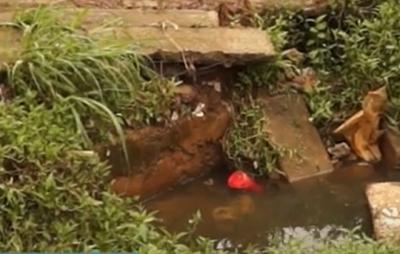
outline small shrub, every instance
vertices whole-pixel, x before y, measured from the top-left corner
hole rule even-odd
[[[249,169],[249,165],[258,175],[264,175],[276,169],[276,165],[278,153],[277,149],[271,145],[268,139],[268,134],[265,129],[265,120],[261,103],[253,100],[248,101],[236,99],[237,109],[232,126],[228,130],[224,138],[223,144],[224,150],[230,159],[234,162],[236,167],[243,169]]]

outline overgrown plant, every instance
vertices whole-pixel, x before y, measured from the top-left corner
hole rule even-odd
[[[251,169],[259,175],[264,175],[269,173],[276,169],[277,158],[279,154],[278,149],[271,144],[268,139],[268,134],[265,127],[266,121],[263,112],[261,103],[253,99],[247,100],[241,100],[237,95],[235,99],[236,110],[232,126],[228,130],[224,138],[223,144],[224,150],[228,156],[234,163],[236,167],[249,170]]]
[[[62,12],[47,8],[40,8],[36,10],[25,11],[16,15],[15,22],[10,24],[23,32],[21,46],[23,51],[16,63],[8,68],[8,82],[11,86],[14,94],[23,96],[27,91],[35,91],[38,101],[48,106],[58,103],[64,103],[70,106],[70,113],[74,116],[79,132],[89,141],[88,129],[90,120],[96,122],[99,130],[114,127],[121,140],[121,144],[124,145],[122,122],[118,114],[136,127],[153,122],[167,114],[173,96],[172,83],[157,76],[145,65],[145,60],[137,54],[137,48],[133,43],[125,44],[114,40],[105,42],[90,36],[84,30],[80,30],[80,15],[73,16],[69,19],[61,18]]]
[[[290,15],[290,12],[281,14],[271,12],[272,17],[268,16],[268,20],[264,20],[262,17],[256,15],[256,23],[258,27],[265,29],[267,34],[272,41],[276,55],[267,61],[249,66],[243,72],[239,73],[239,78],[241,85],[250,89],[257,88],[266,88],[271,93],[276,93],[279,88],[278,83],[284,79],[288,73],[294,73],[298,72],[297,67],[291,60],[286,57],[283,51],[284,48],[288,42],[288,33],[286,29],[288,27],[289,23],[286,17]]]
[[[321,94],[319,101],[324,101],[325,105],[329,104],[335,119],[342,120],[359,107],[363,96],[370,90],[386,85],[391,96],[391,105],[388,117],[392,123],[398,124],[400,115],[398,98],[400,94],[400,90],[398,85],[400,72],[398,66],[400,59],[400,46],[399,41],[400,15],[396,11],[400,6],[398,1],[387,0],[378,2],[370,6],[362,6],[359,1],[354,1],[335,10],[337,15],[323,15],[307,21],[309,26],[307,33],[306,49],[309,62],[319,73],[323,85],[322,90],[327,91]],[[322,117],[318,121],[325,121]]]
[[[70,152],[84,149],[84,142],[74,129],[74,117],[68,113],[69,105],[60,103],[50,109],[36,102],[35,96],[27,95],[8,103],[0,102],[0,153],[1,157],[0,172],[0,210],[2,215],[0,221],[0,249],[8,251],[113,251],[147,253],[211,253],[212,243],[204,239],[183,238],[185,234],[174,235],[163,231],[155,226],[155,217],[140,207],[135,199],[121,199],[108,191],[109,169],[95,157],[82,157]],[[191,241],[191,246],[185,245],[185,241]]]

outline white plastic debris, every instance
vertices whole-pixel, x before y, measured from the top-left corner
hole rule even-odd
[[[233,246],[232,242],[228,239],[224,238],[217,242],[216,249],[217,250],[228,250],[233,248]]]
[[[177,121],[179,118],[179,114],[175,111],[173,111],[171,118],[172,121]]]
[[[195,110],[192,113],[193,116],[198,117],[204,117],[204,115],[205,115],[203,111],[205,107],[205,104],[204,103],[200,103],[196,106]]]
[[[210,178],[203,182],[204,185],[209,186],[213,186],[214,184],[214,179]]]
[[[347,143],[343,142],[341,143],[339,143],[327,149],[329,154],[335,159],[339,159],[343,158],[347,156],[351,153],[351,150]]]

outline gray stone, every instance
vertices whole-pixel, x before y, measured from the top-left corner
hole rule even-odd
[[[199,8],[206,9],[210,10],[211,9],[215,10],[221,4],[234,5],[238,5],[239,0],[218,0],[220,1],[212,0],[164,0],[161,6],[156,2],[159,0],[127,0],[124,2],[132,8],[161,8],[186,9]],[[255,9],[260,11],[270,9],[282,8],[294,10],[303,10],[306,12],[314,14],[322,12],[328,5],[328,0],[249,0],[250,6]]]
[[[40,5],[54,5],[61,6],[59,5],[65,6],[63,5],[69,6],[67,5],[72,6],[72,3],[73,4],[71,0],[0,0],[0,10],[5,10],[9,9],[24,8],[36,7]]]
[[[400,182],[387,182],[383,183],[379,183],[371,184],[367,186],[366,193],[368,200],[373,222],[374,232],[376,239],[382,241],[389,242],[393,242],[400,243]]]
[[[282,150],[279,160],[280,169],[285,173],[289,182],[295,182],[304,179],[328,173],[333,171],[333,167],[323,144],[315,127],[309,121],[309,114],[303,98],[299,95],[293,94],[288,94],[271,97],[265,97],[261,98],[265,105],[264,111],[265,115],[266,123],[265,127],[271,142],[276,146]]]
[[[150,56],[157,60],[162,60],[166,62],[183,62],[188,64],[193,63],[221,63],[226,65],[237,64],[266,60],[275,54],[273,46],[267,35],[263,31],[256,29],[202,28],[169,28],[165,29],[149,27],[133,27],[129,28],[119,28],[108,32],[110,36],[121,41],[126,41],[138,44],[138,53]],[[99,38],[104,38],[105,34],[101,33]]]
[[[263,31],[256,29],[203,28],[185,28],[175,27],[170,27],[163,28],[159,27],[120,27],[103,31],[99,31],[94,35],[101,39],[107,40],[111,38],[138,45],[138,53],[152,57],[157,60],[162,60],[166,62],[182,62],[190,66],[191,63],[219,63],[227,65],[237,64],[265,60],[275,54],[273,46],[267,35]],[[0,44],[4,50],[12,46],[17,46],[12,39],[5,40],[0,36]]]
[[[116,22],[121,22],[121,26],[156,26],[164,22],[174,24],[179,27],[216,27],[219,25],[218,16],[215,11],[187,10],[165,10],[161,11],[149,10],[142,10],[138,9],[134,10],[120,9],[75,9],[69,8],[64,10],[67,16],[73,17],[75,15],[82,13],[84,14],[82,24],[86,29],[95,28],[107,23]],[[14,11],[7,11],[9,12],[2,11],[0,14],[0,22],[7,22],[11,20],[13,16]]]
[[[160,0],[125,0],[121,1],[117,0],[111,1],[113,0],[0,0],[0,9],[9,8],[21,8],[34,7],[40,5],[56,5],[86,7],[118,8],[131,8],[154,9],[195,9],[216,10],[220,4],[237,5],[238,0],[201,0],[161,0],[162,4],[158,4]],[[249,0],[251,7],[259,11],[270,9],[282,8],[294,10],[301,10],[311,14],[317,14],[323,12],[329,4],[329,0]]]

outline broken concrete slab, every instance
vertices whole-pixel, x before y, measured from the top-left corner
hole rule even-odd
[[[37,7],[41,5],[46,5],[69,6],[73,6],[73,2],[70,0],[11,0],[13,1],[7,0],[0,0],[0,10],[4,11],[7,10],[18,9],[22,8]]]
[[[285,173],[289,182],[295,182],[304,179],[332,172],[333,168],[328,155],[316,129],[309,121],[309,114],[305,103],[301,95],[294,94],[287,94],[271,97],[264,97],[260,100],[265,104],[264,111],[266,122],[265,128],[269,136],[270,141],[276,146],[282,150],[279,160],[280,169]]]
[[[168,22],[178,26],[179,27],[216,27],[219,25],[218,16],[215,11],[187,10],[164,10],[160,11],[150,10],[125,10],[121,9],[117,10],[90,9],[83,21],[87,25],[98,25],[107,20],[111,20],[120,19],[126,26],[155,26],[162,22]]]
[[[240,5],[237,0],[221,0],[217,1],[213,0],[166,0],[162,1],[158,0],[125,0],[118,3],[108,3],[108,7],[117,8],[115,6],[127,8],[138,8],[181,9],[197,9],[216,10],[221,4],[230,5]],[[319,12],[325,8],[328,4],[329,0],[257,0],[249,0],[249,5],[256,10],[260,11],[281,8],[296,10],[302,10],[306,12]],[[82,7],[92,6],[103,7],[106,5],[100,1],[74,0],[75,4]]]
[[[165,10],[161,11],[149,10],[137,10],[115,9],[89,9],[69,8],[67,9],[62,9],[67,17],[73,17],[76,15],[83,14],[82,21],[82,26],[89,29],[91,28],[95,28],[108,23],[115,22],[121,23],[122,26],[160,26],[161,22],[164,22],[175,25],[178,27],[217,27],[219,24],[217,12],[212,11],[190,10]],[[0,11],[0,22],[8,22],[12,20],[14,13],[13,11],[4,12]]]
[[[167,63],[172,62],[176,63],[197,64],[218,63],[226,65],[239,64],[266,60],[275,54],[273,46],[267,35],[263,31],[256,29],[205,28],[167,28],[165,29],[153,27],[120,27],[111,29],[102,29],[90,34],[107,43],[108,40],[130,43],[138,46],[137,51],[140,54],[149,56],[156,60],[160,60]],[[0,37],[0,45],[5,49],[14,47],[18,47],[17,38],[20,36],[13,33],[14,39],[6,39]]]
[[[400,182],[387,182],[383,183],[377,183],[371,184],[367,186],[366,193],[372,217],[375,238],[380,241],[400,243]]]
[[[398,169],[400,166],[400,132],[399,130],[392,127],[386,126],[385,128],[385,132],[381,140],[380,147],[383,156],[382,159],[382,163],[385,168],[390,170],[393,169]]]
[[[9,8],[22,8],[33,7],[41,5],[58,5],[84,7],[115,8],[126,8],[133,9],[137,8],[152,9],[192,9],[215,10],[222,4],[229,5],[238,5],[238,0],[221,0],[217,1],[213,0],[137,0],[12,0],[0,0],[0,9]],[[250,6],[257,11],[262,11],[280,8],[289,9],[297,11],[302,10],[307,13],[315,14],[323,12],[329,4],[329,0],[249,0],[249,1]]]
[[[238,64],[266,60],[275,54],[274,48],[268,36],[263,31],[256,29],[202,28],[182,28],[178,29],[170,28],[166,29],[147,27],[132,27],[130,28],[118,28],[107,32],[112,38],[137,44],[139,53],[150,56],[154,59],[166,62],[197,63],[205,64],[210,63],[219,63],[227,65]],[[100,38],[108,37],[104,33],[100,33]]]

